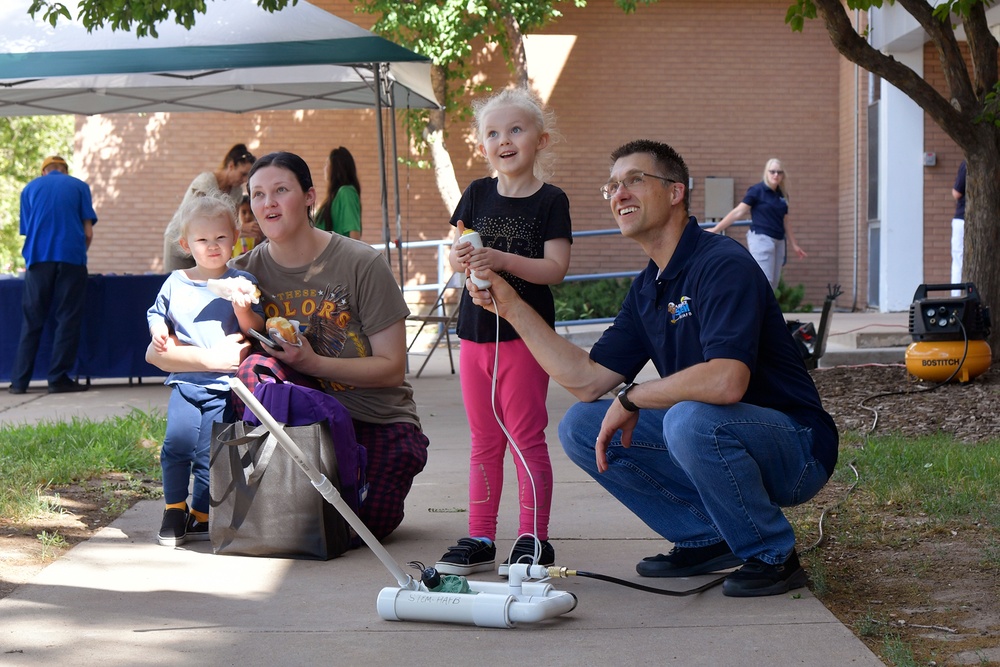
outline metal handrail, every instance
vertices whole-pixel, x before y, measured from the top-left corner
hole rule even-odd
[[[425,283],[418,285],[408,285],[403,287],[403,292],[423,292],[432,291],[438,294],[450,279],[453,273],[447,259],[447,252],[443,249],[452,245],[452,238],[446,239],[403,242],[399,248],[400,252],[417,249],[437,248],[438,264],[438,280],[434,283]],[[575,274],[564,276],[564,282],[625,278],[633,278],[639,274],[640,270],[629,271]],[[621,235],[620,229],[616,227],[611,229],[573,231],[572,235],[573,239],[597,236]],[[557,326],[568,326],[576,324],[611,322],[612,318],[577,320],[563,322],[557,322]],[[750,220],[741,220],[733,223],[732,227],[750,226]],[[717,222],[702,222],[698,224],[703,228],[714,226]],[[381,251],[385,250],[385,244],[381,243],[371,246]]]

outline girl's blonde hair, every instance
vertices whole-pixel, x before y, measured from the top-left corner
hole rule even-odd
[[[484,141],[482,123],[487,114],[499,108],[514,106],[524,110],[532,118],[539,133],[549,135],[549,143],[545,149],[536,153],[533,173],[539,180],[546,181],[554,174],[555,154],[549,150],[559,139],[555,127],[555,114],[550,110],[546,109],[538,96],[527,88],[518,86],[507,88],[487,98],[474,101],[472,105],[475,118],[475,133],[480,144]]]
[[[783,177],[782,181],[778,187],[778,190],[786,201],[790,199],[788,189],[789,176],[787,171],[783,166],[780,159],[776,158],[770,158],[765,163],[762,176],[762,180],[766,185],[767,183],[768,170],[772,164],[777,164],[779,169],[783,170]]]
[[[220,217],[224,217],[228,219],[236,236],[238,236],[241,228],[241,223],[238,218],[235,204],[228,195],[205,195],[193,197],[181,207],[177,215],[179,222],[174,242],[178,244],[180,239],[187,236],[192,221],[196,219],[210,219]]]

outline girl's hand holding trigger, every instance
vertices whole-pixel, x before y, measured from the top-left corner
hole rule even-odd
[[[489,247],[475,248],[468,242],[461,241],[461,236],[465,231],[464,222],[460,220],[457,223],[457,232],[459,239],[453,246],[455,255],[463,269],[469,269],[477,271],[488,269],[498,272],[505,268],[505,257],[506,253]]]
[[[471,243],[462,240],[461,237],[466,230],[463,220],[457,221],[456,234],[457,238],[452,247],[453,253],[462,270],[467,270],[469,267],[470,256],[474,249]]]
[[[506,253],[493,248],[486,247],[477,249],[470,253],[469,265],[472,270],[477,272],[481,272],[487,269],[491,270],[497,273],[505,269],[505,263]]]

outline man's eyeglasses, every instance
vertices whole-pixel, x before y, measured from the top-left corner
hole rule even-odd
[[[781,170],[768,170],[768,173],[772,175],[783,175],[785,171]]]
[[[610,200],[618,191],[619,187],[623,187],[627,190],[632,190],[636,185],[640,185],[646,177],[651,177],[669,183],[676,183],[679,181],[643,172],[639,172],[629,175],[621,180],[608,182],[599,189],[605,200]]]

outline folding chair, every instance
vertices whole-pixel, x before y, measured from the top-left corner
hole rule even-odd
[[[450,332],[457,319],[459,309],[457,302],[450,307],[446,300],[449,290],[464,289],[465,277],[463,272],[454,272],[438,293],[436,300],[425,315],[412,315],[406,318],[410,321],[419,321],[421,324],[407,348],[408,355],[427,324],[437,324],[439,328],[436,340],[428,350],[424,360],[414,377],[419,378],[433,353],[440,344],[443,337],[446,341],[449,358],[451,373],[455,373]]]

